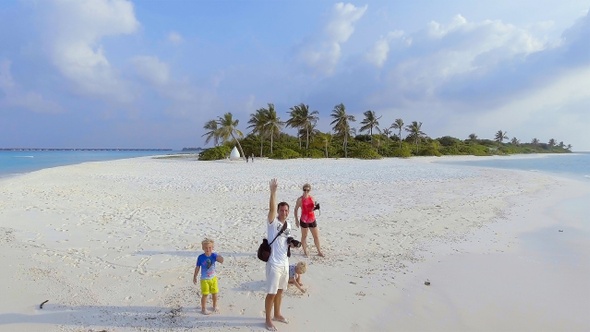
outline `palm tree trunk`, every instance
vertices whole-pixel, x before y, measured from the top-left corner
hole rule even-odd
[[[260,135],[261,144],[260,151],[260,157],[262,157],[263,151],[263,142],[262,135]]]
[[[247,163],[247,157],[244,152],[240,143],[235,137],[232,132],[232,134],[231,135],[233,139],[234,139],[238,146],[240,151],[241,155],[246,161]]]
[[[347,158],[347,135],[345,135],[343,141],[343,145],[345,154],[345,158]]]
[[[272,157],[273,154],[273,136],[274,136],[271,132],[271,140],[270,153]]]

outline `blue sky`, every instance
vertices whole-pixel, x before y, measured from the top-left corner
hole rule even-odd
[[[282,120],[287,120],[289,108],[302,103],[319,112],[318,130],[330,132],[330,112],[341,102],[358,121],[352,125],[359,129],[363,111],[372,110],[380,117],[380,128],[387,128],[399,117],[407,124],[413,121],[423,122],[422,130],[432,138],[448,135],[463,139],[472,133],[491,140],[499,129],[525,143],[537,138],[543,143],[552,138],[573,146],[574,151],[590,150],[590,1],[556,0],[497,0],[401,1],[379,0],[340,2],[317,0],[169,0],[165,1],[85,0],[3,0],[0,9],[0,147],[90,147],[175,148],[204,146],[204,123],[230,111],[239,122],[238,128],[247,133],[250,114],[272,102]]]

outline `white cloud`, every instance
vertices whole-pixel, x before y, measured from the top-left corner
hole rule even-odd
[[[149,56],[138,56],[132,59],[132,63],[138,76],[146,80],[154,85],[164,85],[168,83],[170,78],[169,67],[166,63],[161,62],[157,57]]]
[[[0,89],[5,91],[13,88],[15,85],[11,72],[11,62],[5,59],[1,61],[0,62]]]
[[[328,38],[330,40],[337,43],[343,43],[347,41],[354,32],[354,25],[364,14],[368,7],[367,4],[363,7],[358,8],[351,4],[337,3],[334,7],[333,16],[332,20],[328,24],[325,30]]]
[[[328,75],[332,74],[341,56],[341,45],[346,42],[354,32],[354,25],[364,14],[368,7],[366,5],[362,7],[356,7],[351,4],[338,3],[333,6],[332,16],[325,28],[324,33],[320,39],[305,46],[300,50],[298,58],[307,66],[324,75]]]
[[[403,38],[404,34],[403,31],[394,31],[389,33],[388,33],[386,37],[382,37],[376,42],[371,50],[369,50],[365,56],[368,62],[374,65],[379,68],[383,66],[388,57],[390,50],[390,43],[397,39]]]
[[[117,71],[110,63],[100,42],[105,36],[117,36],[123,34],[130,34],[136,31],[139,25],[134,15],[132,2],[124,0],[62,0],[42,2],[47,8],[45,22],[45,41],[50,51],[51,60],[61,73],[72,82],[79,92],[87,95],[125,100],[129,99],[129,92],[127,86],[118,76]]]
[[[444,99],[467,98],[470,102],[474,101],[464,92],[474,89],[473,82],[479,85],[494,77],[501,70],[514,70],[509,67],[517,62],[526,60],[527,56],[542,51],[546,46],[527,31],[517,27],[497,21],[470,22],[461,16],[457,16],[447,25],[431,22],[426,29],[403,37],[404,46],[391,51],[390,46],[393,41],[402,40],[399,33],[378,41],[369,58],[374,65],[382,66],[386,79],[386,84],[381,94],[373,95],[385,104],[400,104],[402,95],[406,99]],[[491,97],[496,97],[493,90],[484,91]],[[387,57],[395,57],[395,61],[388,61]]]
[[[178,33],[174,31],[173,31],[168,34],[168,41],[176,45],[181,44],[184,40],[182,36]]]
[[[58,113],[63,112],[62,107],[58,104],[45,98],[39,93],[28,91],[23,91],[14,80],[11,73],[11,62],[5,59],[0,61],[0,90],[4,96],[0,100],[0,109],[11,109],[16,108],[25,109],[31,112],[42,113]]]
[[[590,113],[586,112],[590,104],[590,92],[586,87],[590,71],[590,66],[583,69],[570,70],[555,77],[544,86],[528,91],[521,91],[511,99],[493,108],[478,110],[469,113],[463,112],[456,112],[446,105],[447,110],[439,110],[444,122],[438,123],[438,133],[463,133],[461,138],[466,138],[468,134],[474,131],[481,137],[489,138],[498,130],[507,131],[510,137],[516,137],[522,142],[530,142],[533,138],[537,138],[546,143],[551,137],[566,144],[573,144],[575,148],[589,148],[586,142],[590,142],[590,133],[587,128],[590,123]]]
[[[497,122],[510,117],[510,126],[517,127],[526,126],[537,119],[544,119],[552,121],[560,116],[567,114],[577,114],[585,116],[586,118],[590,117],[585,109],[575,105],[582,105],[590,103],[590,91],[587,86],[590,75],[590,66],[583,69],[577,69],[568,71],[557,77],[555,77],[546,85],[526,93],[524,93],[495,109],[489,111],[485,117],[491,120],[495,118]],[[563,128],[563,132],[568,132],[567,128]]]

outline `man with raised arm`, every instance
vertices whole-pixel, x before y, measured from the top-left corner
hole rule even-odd
[[[267,295],[265,299],[266,329],[270,331],[278,331],[272,321],[287,323],[289,322],[281,315],[281,303],[283,290],[288,288],[289,272],[289,266],[287,253],[288,249],[287,237],[290,233],[291,228],[287,220],[289,212],[289,203],[283,202],[276,204],[276,194],[278,183],[276,179],[270,180],[270,193],[269,208],[267,230],[267,239],[274,239],[284,226],[286,227],[281,235],[278,236],[271,246],[271,254],[266,265]]]

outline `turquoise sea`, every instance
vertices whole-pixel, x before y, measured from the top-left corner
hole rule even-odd
[[[139,151],[131,150],[69,150],[47,151],[34,150],[22,151],[12,151],[0,150],[0,177],[15,175],[52,167],[95,161],[101,161],[148,156],[172,154],[182,152],[169,150],[143,150]],[[550,154],[540,156],[536,155],[530,158],[526,155],[519,155],[469,161],[442,161],[438,163],[472,166],[512,169],[545,172],[551,173],[572,178],[590,180],[590,152],[580,153],[562,154],[558,155]]]
[[[487,159],[467,161],[442,161],[439,163],[471,166],[521,170],[549,173],[565,177],[582,180],[590,180],[590,152],[577,152],[579,153],[557,154],[546,154],[530,156],[526,155],[516,155]]]
[[[103,161],[147,156],[162,155],[177,153],[179,151],[165,150],[158,150],[18,150],[0,150],[0,177],[6,177],[48,168],[94,161]]]

